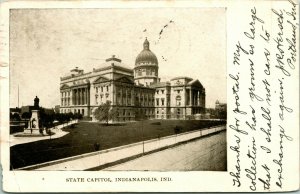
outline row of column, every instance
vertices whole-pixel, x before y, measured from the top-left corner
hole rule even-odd
[[[132,88],[126,89],[125,90],[124,95],[123,93],[123,89],[120,87],[117,88],[116,86],[116,89],[117,91],[120,90],[120,97],[117,96],[116,101],[118,101],[118,104],[123,105],[133,105],[134,99],[134,92]],[[128,98],[130,101],[130,103],[128,103]]]
[[[189,105],[196,105],[200,106],[202,104],[203,106],[204,100],[205,99],[203,95],[202,96],[199,90],[195,90],[189,89],[191,91],[189,91],[190,93],[189,98],[190,96]]]
[[[85,105],[90,104],[89,99],[90,101],[90,92],[88,87],[86,87],[84,88],[73,89],[72,92],[72,104],[75,105]]]
[[[116,87],[116,89],[119,93],[120,91],[120,96],[116,97],[116,99],[114,100],[118,101],[118,104],[123,105],[134,105],[136,94],[135,94],[133,89],[132,88],[126,89],[125,90],[120,87]],[[149,97],[146,97],[144,94],[143,101],[143,105],[145,105],[146,99],[147,99],[148,105],[150,100],[152,105],[153,101],[153,100],[151,101],[152,98],[147,95]],[[138,102],[142,103],[141,98],[142,100],[142,96],[140,95],[138,95]],[[117,96],[116,94],[115,96]],[[142,105],[141,103],[140,105]],[[147,104],[146,106],[148,106]]]

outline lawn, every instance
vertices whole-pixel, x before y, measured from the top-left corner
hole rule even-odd
[[[70,133],[60,138],[39,141],[23,144],[12,146],[10,149],[10,155],[11,169],[14,169],[26,166],[73,156],[96,151],[94,146],[97,142],[100,146],[100,150],[116,147],[141,141],[171,135],[173,135],[175,126],[181,126],[180,133],[217,125],[225,124],[225,121],[219,121],[179,120],[147,120],[149,121],[144,121],[121,124],[116,124],[107,126],[103,124],[97,123],[81,122],[72,127],[66,128],[63,130],[70,132]]]

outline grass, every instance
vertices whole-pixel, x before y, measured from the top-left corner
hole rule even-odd
[[[96,151],[98,146],[96,144],[100,145],[99,149],[102,150],[151,139],[175,134],[174,130],[175,126],[182,126],[180,133],[222,124],[226,121],[214,121],[184,120],[147,120],[149,121],[135,122],[119,125],[110,125],[108,126],[98,123],[81,122],[72,127],[65,128],[64,130],[70,132],[70,133],[60,138],[39,141],[23,144],[15,145],[10,148],[10,159],[11,169],[20,168],[26,166],[73,156]]]

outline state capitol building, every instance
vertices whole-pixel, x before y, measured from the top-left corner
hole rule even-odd
[[[81,114],[85,117],[93,118],[93,111],[103,103],[110,101],[112,106],[117,108],[118,112],[114,120],[116,122],[134,121],[138,113],[142,113],[149,119],[185,119],[192,115],[205,113],[205,89],[202,85],[199,80],[186,77],[175,77],[169,81],[165,82],[160,82],[158,75],[159,66],[157,57],[150,49],[149,41],[146,39],[143,44],[143,49],[136,58],[134,69],[127,68],[122,61],[114,56],[105,60],[105,63],[101,65],[101,68],[94,68],[92,72],[85,73],[82,69],[74,68],[67,76],[61,77],[60,88],[61,98],[60,112],[65,113],[72,112]]]

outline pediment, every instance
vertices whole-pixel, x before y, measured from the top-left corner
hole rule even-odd
[[[109,80],[109,79],[103,76],[98,77],[93,83],[95,84],[96,83],[108,82]]]
[[[66,84],[63,84],[60,88],[61,90],[68,89],[71,87]]]
[[[190,84],[187,84],[195,87],[202,88],[203,88],[203,86],[199,80],[197,79],[198,80],[194,80],[188,83]]]
[[[130,79],[129,78],[124,76],[125,77],[122,77],[116,80],[118,82],[126,83],[133,84],[135,83]]]

